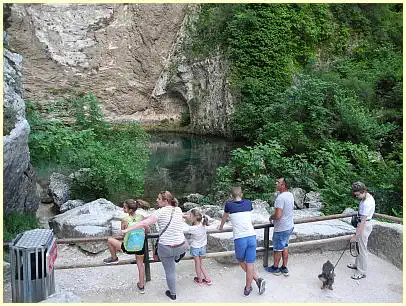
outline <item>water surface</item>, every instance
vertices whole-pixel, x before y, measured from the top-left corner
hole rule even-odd
[[[160,133],[153,133],[151,136],[151,156],[146,171],[145,179],[144,198],[154,204],[158,191],[168,190],[172,192],[175,197],[197,192],[203,194],[208,193],[215,178],[217,167],[226,165],[231,155],[231,151],[235,148],[242,146],[242,144],[221,138],[186,134]]]

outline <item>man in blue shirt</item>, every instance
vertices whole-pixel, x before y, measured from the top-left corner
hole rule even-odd
[[[233,229],[233,235],[235,250],[235,255],[241,267],[246,273],[246,284],[244,290],[244,295],[247,296],[251,293],[252,289],[251,285],[254,278],[259,290],[259,294],[263,294],[265,291],[265,281],[256,274],[254,270],[254,265],[256,258],[256,235],[252,223],[251,212],[253,208],[251,200],[242,199],[242,194],[241,187],[233,187],[231,192],[232,200],[226,202],[222,219],[218,229],[222,230],[225,222],[230,217]]]

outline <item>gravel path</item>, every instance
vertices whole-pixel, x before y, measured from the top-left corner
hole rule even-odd
[[[178,302],[281,302],[384,302],[394,302],[401,303],[403,294],[403,278],[402,271],[382,259],[370,254],[370,270],[367,278],[357,281],[350,279],[353,271],[347,268],[345,264],[354,261],[349,252],[345,253],[336,269],[336,277],[333,291],[320,289],[321,283],[316,276],[321,272],[322,264],[328,259],[335,264],[340,256],[340,252],[326,252],[320,253],[291,254],[289,263],[290,277],[276,276],[263,271],[261,260],[257,261],[256,267],[260,274],[267,282],[267,289],[264,295],[258,295],[256,285],[252,294],[248,297],[243,297],[244,275],[238,265],[223,265],[210,258],[205,260],[206,267],[213,279],[213,286],[198,285],[193,282],[194,272],[193,260],[182,260],[177,266],[177,292]],[[147,283],[145,294],[141,294],[136,291],[137,273],[136,265],[106,266],[90,268],[55,270],[56,283],[56,292],[69,291],[80,297],[83,302],[167,302],[171,301],[163,294],[167,289],[163,269],[160,263],[151,264],[152,281]],[[66,264],[74,262],[99,262],[109,254],[106,252],[90,256],[73,247],[62,245],[59,249],[58,265]],[[5,273],[3,302],[11,302],[10,274]],[[127,255],[121,255],[120,259],[131,258]]]

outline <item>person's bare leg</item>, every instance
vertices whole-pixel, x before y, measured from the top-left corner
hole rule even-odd
[[[251,287],[252,282],[254,278],[254,264],[252,263],[246,263],[246,287],[247,289]]]
[[[278,251],[274,251],[273,253],[274,259],[274,267],[278,268],[279,266],[280,261],[282,256],[282,252]]]
[[[285,248],[282,252],[282,265],[285,267],[287,267],[288,259],[288,248]]]
[[[141,288],[143,288],[145,284],[144,277],[145,279],[145,268],[143,260],[143,256],[139,256],[135,255],[136,257],[136,263],[138,268],[139,278],[139,283]]]
[[[200,258],[199,256],[195,256],[193,257],[194,261],[196,274],[199,280],[199,282],[202,281],[202,272],[201,267]]]
[[[211,280],[211,279],[208,275],[207,271],[206,270],[203,266],[203,258],[200,257],[200,265],[201,271],[204,277],[204,279],[206,279],[209,283]]]
[[[116,252],[118,251],[116,250],[121,250],[121,241],[117,240],[113,238],[108,238],[107,243],[109,250],[113,259],[117,258]]]
[[[244,271],[245,272],[247,273],[247,264],[244,262],[239,262],[239,263],[241,267]],[[256,273],[254,269],[253,274],[253,278],[256,282],[257,281],[259,277]]]

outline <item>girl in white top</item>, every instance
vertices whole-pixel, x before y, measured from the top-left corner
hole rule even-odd
[[[203,265],[203,259],[202,257],[206,255],[207,235],[206,231],[206,227],[208,224],[208,220],[206,216],[203,216],[199,210],[195,208],[191,210],[189,214],[184,215],[184,218],[192,222],[192,226],[188,226],[184,232],[191,234],[190,245],[190,254],[193,256],[195,265],[196,277],[194,277],[194,281],[199,284],[204,284],[211,285],[212,281]]]
[[[369,236],[372,231],[373,227],[370,221],[372,218],[375,211],[375,201],[372,195],[369,193],[367,188],[364,183],[358,181],[352,184],[352,192],[354,196],[360,200],[359,209],[358,213],[361,218],[361,222],[357,224],[356,233],[351,239],[352,242],[357,241],[359,248],[359,254],[356,258],[355,264],[348,264],[347,266],[348,268],[356,270],[355,274],[350,278],[357,280],[361,279],[366,277],[367,265],[368,254],[367,245]]]

